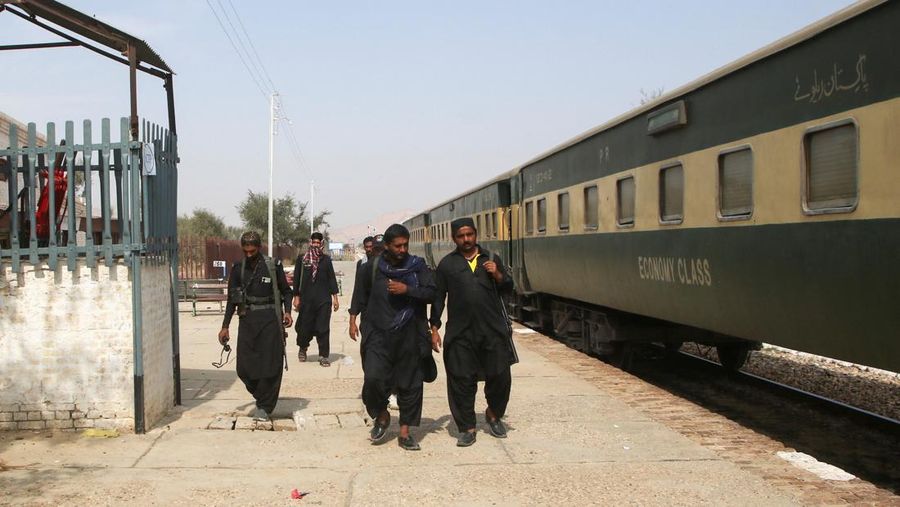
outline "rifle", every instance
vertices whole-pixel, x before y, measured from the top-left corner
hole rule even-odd
[[[270,257],[265,257],[266,265],[272,281],[273,298],[275,302],[275,311],[277,328],[282,330],[282,341],[283,347],[284,369],[288,372],[288,362],[286,354],[286,340],[289,333],[284,329],[283,316],[283,301],[278,290],[278,285],[277,270],[275,269],[274,260]]]

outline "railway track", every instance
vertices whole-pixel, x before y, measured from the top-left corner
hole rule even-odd
[[[769,388],[775,390],[784,390],[786,395],[794,395],[798,397],[821,401],[829,406],[836,413],[843,414],[849,417],[857,417],[862,422],[879,426],[887,430],[900,431],[900,421],[871,411],[860,408],[836,399],[821,395],[758,375],[740,370],[731,374],[745,378],[746,382],[755,382],[762,388]],[[707,363],[714,368],[721,368],[720,364],[708,358],[682,350],[678,352],[688,357]]]
[[[900,465],[896,459],[900,454],[900,422],[853,406],[749,373],[731,373],[709,359],[685,352],[668,355],[656,347],[636,351],[629,373],[645,381],[724,416],[746,428],[762,433],[791,447],[837,467],[877,486],[900,494]]]

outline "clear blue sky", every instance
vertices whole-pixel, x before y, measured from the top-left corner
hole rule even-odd
[[[231,0],[282,98],[306,161],[302,165],[291,155],[285,135],[277,137],[276,197],[289,192],[307,202],[311,177],[317,182],[316,208],[332,210],[332,228],[368,221],[374,215],[405,209],[421,210],[520,164],[538,153],[639,105],[641,89],[673,89],[852,3],[848,0],[680,1],[574,1],[332,2]],[[180,145],[179,214],[203,207],[221,215],[230,225],[241,225],[235,207],[248,190],[268,191],[268,103],[242,65],[205,0],[136,2],[68,0],[67,4],[147,41],[176,72],[175,89]],[[128,115],[127,68],[78,48],[0,53],[5,76],[0,87],[0,110],[23,121],[46,123]],[[7,13],[0,13],[0,43],[47,42],[56,38]],[[165,125],[165,95],[158,78],[141,77],[139,105],[141,116]],[[228,0],[209,0],[213,6],[231,11]]]

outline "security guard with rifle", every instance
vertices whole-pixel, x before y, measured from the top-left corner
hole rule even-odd
[[[286,333],[284,329],[292,324],[290,309],[292,295],[280,260],[275,260],[260,254],[261,238],[257,232],[251,231],[243,234],[240,239],[245,258],[233,265],[228,285],[228,302],[221,330],[218,335],[219,342],[225,347],[230,338],[229,325],[236,310],[239,318],[237,353],[237,374],[256,401],[255,420],[268,420],[276,405],[279,395],[283,373],[282,364],[287,371],[285,348]]]

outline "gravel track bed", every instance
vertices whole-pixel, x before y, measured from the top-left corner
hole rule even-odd
[[[896,420],[900,420],[900,374],[854,364],[774,346],[764,345],[762,350],[752,352],[750,358],[741,371],[749,373],[857,407]],[[715,349],[687,344],[684,349],[690,353],[697,353],[698,347],[702,356],[717,360]]]

